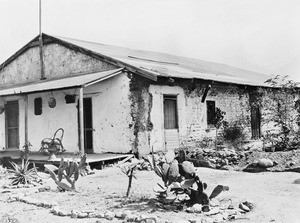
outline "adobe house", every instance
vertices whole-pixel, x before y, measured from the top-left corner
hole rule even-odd
[[[249,138],[259,138],[264,130],[261,123],[261,113],[260,108],[251,106],[253,99],[252,93],[259,87],[265,87],[264,82],[269,76],[225,65],[165,54],[110,46],[67,38],[58,37],[42,34],[42,47],[38,36],[0,65],[0,143],[0,150],[8,151],[22,148],[26,142],[31,142],[33,151],[38,151],[42,139],[52,136],[55,131],[60,128],[64,129],[63,145],[68,152],[105,153],[103,152],[148,154],[153,146],[155,150],[179,148],[181,145],[197,143],[205,137],[214,137],[215,132],[212,123],[216,106],[226,112],[225,120],[230,121],[238,117],[249,121],[247,128]]]

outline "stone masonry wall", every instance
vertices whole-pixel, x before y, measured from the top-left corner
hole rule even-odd
[[[246,122],[248,122],[248,126],[246,126],[246,133],[249,139],[251,137],[250,118],[250,108],[248,95],[243,89],[239,89],[238,87],[233,85],[217,84],[212,84],[212,88],[210,89],[206,99],[207,100],[215,101],[215,106],[219,108],[226,113],[224,120],[230,123],[242,119]],[[201,101],[203,93],[198,95],[194,93],[198,90],[196,88],[190,95],[186,96],[187,126],[187,131],[186,138],[181,140],[188,144],[196,143],[202,140],[207,137],[214,139],[216,134],[216,129],[212,126],[207,125],[207,111],[206,102],[202,103]],[[202,86],[202,91],[200,92],[204,92],[204,86]]]
[[[206,102],[202,103],[201,101],[207,82],[203,81],[197,81],[191,84],[191,80],[175,79],[171,84],[167,78],[159,78],[157,82],[153,82],[143,79],[132,82],[131,88],[132,116],[134,120],[136,133],[135,147],[144,153],[150,153],[152,145],[155,150],[164,150],[163,95],[177,95],[178,118],[179,132],[179,139],[181,146],[190,145],[194,145],[205,138],[209,138],[214,139],[216,133],[215,128],[207,125],[207,113]],[[246,129],[247,136],[251,138],[250,117],[250,109],[248,93],[243,89],[233,85],[213,83],[206,99],[215,101],[217,107],[226,112],[225,120],[229,122],[236,121],[239,119],[243,119],[248,122]]]

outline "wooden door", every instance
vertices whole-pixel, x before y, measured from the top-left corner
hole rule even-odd
[[[165,139],[165,145],[166,149],[174,149],[179,148],[179,140],[178,121],[177,102],[177,96],[164,96],[164,119]]]
[[[19,148],[19,105],[17,100],[15,101],[8,101],[5,106],[5,113],[6,133],[6,145],[8,149],[14,149]]]
[[[93,130],[94,132],[93,126],[92,107],[92,98],[84,98],[83,101],[84,113],[83,111],[84,125],[84,147],[85,153],[93,153]]]

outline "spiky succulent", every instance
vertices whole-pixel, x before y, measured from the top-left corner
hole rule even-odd
[[[27,185],[25,184],[30,184],[37,179],[35,172],[33,168],[29,168],[29,164],[30,164],[28,159],[27,158],[25,162],[23,158],[22,161],[21,165],[19,165],[13,162],[10,162],[13,168],[14,169],[9,169],[8,171],[14,175],[9,178],[10,180],[11,178],[11,185],[15,185],[22,184]]]

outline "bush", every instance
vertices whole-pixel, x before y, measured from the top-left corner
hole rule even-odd
[[[245,140],[246,137],[244,132],[243,129],[242,125],[239,125],[239,122],[234,122],[230,124],[226,123],[224,126],[223,131],[222,137],[223,136],[224,141],[229,143],[236,147]]]

